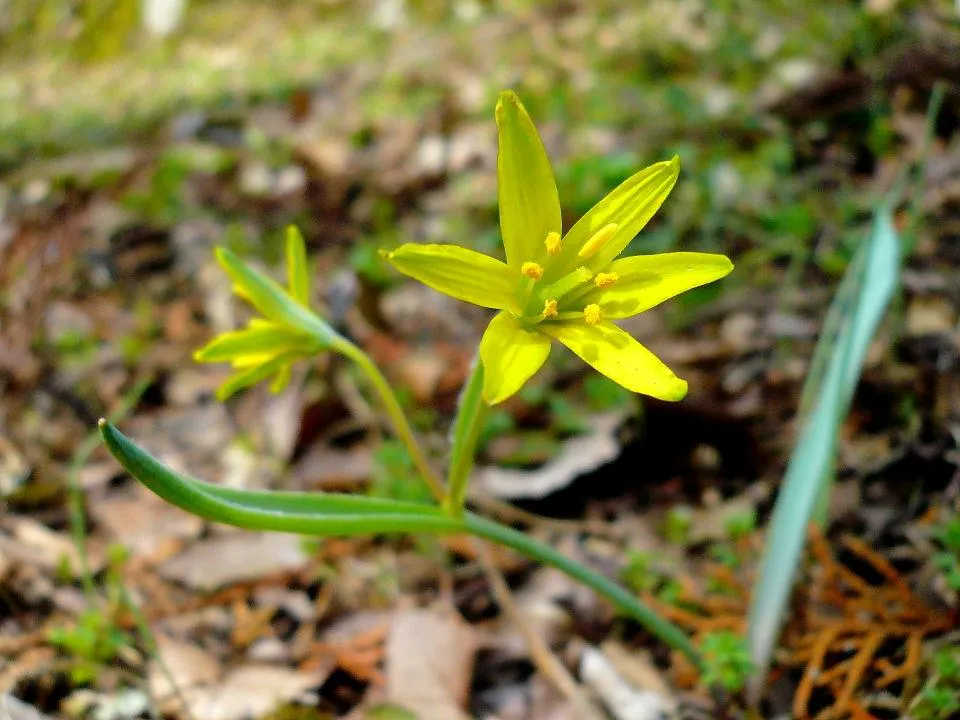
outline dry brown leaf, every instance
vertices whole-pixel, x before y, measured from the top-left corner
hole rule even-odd
[[[463,711],[469,690],[477,641],[474,629],[465,623],[453,611],[416,609],[396,612],[387,641],[387,700],[411,711],[421,720],[465,720],[469,717]]]
[[[200,541],[162,565],[159,571],[164,578],[182,583],[190,588],[209,592],[234,583],[253,580],[280,572],[298,569],[307,562],[308,557],[304,550],[302,540],[298,536],[276,533],[245,533],[237,532]]]

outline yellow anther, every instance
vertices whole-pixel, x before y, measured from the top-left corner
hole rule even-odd
[[[582,258],[589,258],[593,256],[603,248],[616,233],[619,229],[619,225],[615,223],[610,223],[593,234],[581,248],[577,255]]]
[[[584,316],[585,322],[589,325],[596,325],[601,322],[602,318],[601,307],[597,304],[589,304],[584,309]]]
[[[606,288],[614,285],[619,279],[619,275],[615,272],[607,273],[601,272],[596,275],[593,281],[594,285],[598,288]]]
[[[533,262],[524,262],[521,267],[521,273],[525,276],[537,280],[541,278],[543,274],[543,268],[540,264]]]
[[[548,254],[552,256],[558,254],[561,250],[561,238],[559,233],[555,231],[550,231],[546,237],[545,244]]]
[[[558,304],[557,300],[553,299],[549,299],[545,301],[545,302],[542,314],[543,314],[544,318],[555,318],[558,314]]]

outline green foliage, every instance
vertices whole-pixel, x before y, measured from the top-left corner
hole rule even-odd
[[[385,440],[375,452],[373,456],[373,471],[368,493],[371,497],[412,502],[428,503],[432,500],[429,490],[422,482],[412,458],[403,443],[395,440]]]
[[[727,630],[705,634],[700,645],[705,667],[701,680],[705,686],[718,686],[729,692],[738,692],[744,687],[754,668],[745,638]]]
[[[89,684],[97,679],[102,667],[121,658],[125,648],[130,647],[133,641],[132,637],[118,627],[113,617],[103,611],[94,609],[83,612],[73,626],[63,626],[52,629],[48,634],[48,641],[66,653],[69,661],[69,674],[72,682],[77,685]]]
[[[728,543],[723,542],[719,542],[711,545],[708,552],[711,559],[731,569],[736,569],[741,566],[742,561],[741,557],[737,550]]]
[[[191,172],[191,168],[187,160],[181,153],[165,152],[158,159],[146,188],[142,190],[131,190],[122,199],[122,204],[128,209],[149,222],[161,225],[168,225],[182,219],[185,213],[183,187]]]
[[[757,517],[755,508],[753,508],[732,514],[727,520],[725,526],[725,530],[730,540],[735,541],[749,536],[757,529]]]
[[[402,707],[392,704],[383,704],[370,708],[365,715],[365,720],[418,720],[417,716],[410,711]]]
[[[947,687],[931,687],[923,691],[919,697],[919,701],[911,713],[914,720],[948,720],[952,715],[960,710],[960,688],[954,689]]]
[[[663,579],[653,566],[653,558],[649,553],[631,550],[627,554],[627,562],[620,572],[621,581],[632,591],[639,594],[655,591]]]
[[[590,408],[596,411],[608,411],[620,409],[628,406],[635,400],[631,393],[615,382],[600,374],[591,374],[584,377],[583,386],[584,394]]]
[[[348,262],[358,276],[376,287],[386,287],[396,282],[399,275],[383,263],[379,253],[381,249],[385,247],[384,243],[375,241],[362,241],[355,244],[349,254]]]
[[[870,342],[898,285],[901,256],[900,242],[889,211],[884,208],[876,212],[873,230],[848,268],[827,314],[800,399],[800,434],[790,459],[774,510],[757,582],[753,590],[748,620],[748,636],[753,658],[758,668],[754,688],[759,689],[768,668],[779,633],[811,521],[822,523],[833,481],[836,445],[840,426],[849,409]]]
[[[943,550],[934,555],[933,561],[938,570],[944,574],[947,584],[952,590],[960,592],[960,516],[954,516],[938,527],[935,533],[935,538],[943,545]]]
[[[680,545],[685,545],[689,540],[693,522],[693,515],[692,511],[689,507],[682,505],[677,505],[669,509],[666,514],[661,525],[661,533],[668,542],[674,543]]]
[[[104,666],[121,660],[135,644],[134,637],[122,628],[120,620],[126,609],[125,597],[120,575],[121,569],[127,558],[126,550],[118,545],[108,549],[108,563],[105,581],[107,599],[101,606],[85,610],[73,625],[55,627],[48,632],[47,640],[67,655],[70,679],[76,685],[85,685],[95,681]]]
[[[516,423],[512,415],[507,411],[501,408],[493,408],[487,415],[478,440],[478,447],[481,451],[493,440],[509,433],[515,429]]]
[[[915,720],[947,720],[960,710],[960,650],[954,647],[948,647],[938,651],[931,659],[929,664],[930,676],[927,683],[916,698],[909,714]]]

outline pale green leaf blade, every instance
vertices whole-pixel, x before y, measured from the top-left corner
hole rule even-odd
[[[100,433],[109,451],[126,470],[149,489],[166,501],[191,513],[214,521],[254,530],[268,530],[320,536],[329,535],[349,536],[387,532],[423,532],[443,534],[463,531],[467,528],[462,521],[444,515],[437,507],[389,500],[326,494],[259,493],[214,487],[174,472],[140,448],[106,421],[100,421]]]
[[[901,256],[898,237],[887,210],[876,214],[871,236],[860,248],[844,279],[830,311],[835,319],[832,330],[827,324],[818,344],[817,355],[823,359],[823,372],[813,369],[807,383],[813,383],[810,395],[814,398],[812,408],[802,425],[772,516],[758,580],[753,592],[748,619],[748,642],[758,673],[752,680],[754,694],[762,687],[800,563],[810,521],[814,520],[816,507],[831,487],[837,438],[840,426],[847,413],[870,342],[898,285]]]

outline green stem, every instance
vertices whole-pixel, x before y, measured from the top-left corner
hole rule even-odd
[[[354,362],[367,377],[380,399],[396,435],[407,448],[416,467],[439,504],[446,504],[447,493],[440,479],[431,466],[416,437],[412,428],[389,383],[369,356],[353,343],[343,340],[335,345],[335,349]]]
[[[605,576],[566,556],[555,549],[517,530],[468,512],[463,518],[471,533],[510,548],[530,558],[557,569],[594,590],[625,614],[633,618],[654,635],[669,646],[683,653],[700,672],[704,669],[703,660],[687,636],[680,628],[663,617],[642,602],[630,592]]]
[[[455,516],[462,515],[466,499],[469,476],[473,466],[478,438],[489,408],[482,398],[483,379],[484,371],[479,355],[474,360],[473,367],[461,394],[458,410],[453,427],[453,435],[448,480],[449,493],[444,507],[448,514]]]

